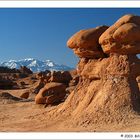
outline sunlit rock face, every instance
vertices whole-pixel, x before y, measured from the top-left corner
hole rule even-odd
[[[68,41],[67,44],[69,48],[73,49],[74,53],[81,58],[96,58],[105,57],[105,55],[102,50],[100,44],[99,46],[98,40],[100,36],[108,27],[106,26],[101,26],[94,28],[85,30],[81,30],[73,35]]]
[[[126,15],[117,20],[117,22],[110,27],[101,35],[99,39],[99,43],[100,43],[105,54],[106,53],[110,53],[127,54],[135,54],[133,55],[140,53],[140,18],[139,16],[131,15]]]

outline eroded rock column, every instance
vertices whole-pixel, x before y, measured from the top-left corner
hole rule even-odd
[[[66,111],[70,113],[76,121],[81,120],[87,119],[95,122],[100,121],[112,120],[113,121],[118,119],[119,121],[126,117],[133,112],[140,112],[140,94],[136,80],[136,78],[140,73],[140,65],[139,61],[136,56],[136,54],[140,53],[140,36],[139,38],[140,30],[140,17],[132,15],[126,15],[118,20],[115,24],[110,27],[102,26],[93,29],[85,30],[81,31],[77,33],[69,39],[67,44],[74,52],[80,59],[80,60],[77,66],[77,71],[80,76],[80,81],[74,90],[67,99],[62,107],[58,111],[64,112]]]

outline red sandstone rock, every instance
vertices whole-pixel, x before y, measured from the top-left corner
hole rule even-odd
[[[74,123],[83,121],[83,119],[87,119],[93,123],[97,123],[97,120],[103,121],[110,120],[116,121],[118,118],[118,120],[122,120],[124,115],[129,114],[132,110],[136,111],[140,111],[140,95],[138,87],[136,80],[136,78],[140,73],[140,69],[139,72],[134,70],[140,68],[140,64],[135,56],[132,56],[115,54],[107,58],[96,60],[95,59],[89,60],[87,62],[81,69],[80,73],[80,77],[81,79],[78,84],[75,88],[76,89],[72,90],[70,94],[64,103],[64,105],[57,111],[63,112],[65,109],[65,113],[68,112],[66,111],[71,112],[73,120]]]
[[[104,122],[102,121],[108,122],[121,121],[121,120],[125,121],[130,114],[134,114],[134,112],[140,112],[140,93],[136,79],[136,77],[140,75],[140,60],[136,58],[136,54],[140,52],[140,48],[138,45],[140,41],[140,36],[139,38],[140,30],[139,28],[140,24],[140,17],[131,15],[126,15],[120,19],[112,26],[105,31],[101,36],[99,40],[104,52],[110,54],[108,57],[104,58],[87,57],[81,58],[77,66],[77,72],[79,76],[79,81],[77,85],[72,89],[70,94],[67,98],[63,105],[58,110],[59,113],[64,111],[64,114],[71,114],[71,118],[73,121],[73,125],[81,124],[87,120],[92,123]],[[68,41],[68,46],[74,50],[80,47],[76,44],[79,37],[77,40],[78,33]],[[84,42],[82,48],[86,49],[91,47],[88,47]],[[85,39],[84,41],[90,41]]]
[[[51,74],[49,81],[50,82],[56,82],[61,83],[68,84],[69,82],[72,78],[72,77],[69,71],[53,71]]]
[[[140,35],[139,37],[140,31],[140,18],[139,16],[131,15],[126,15],[122,17],[117,21],[117,22],[110,27],[101,35],[99,39],[99,43],[101,44],[102,48],[105,53],[111,53],[128,54],[136,54],[140,53]]]
[[[98,42],[98,40],[100,36],[108,27],[106,26],[99,26],[101,27],[91,28],[93,29],[82,30],[73,35],[68,41],[67,43],[68,47],[74,50],[74,53],[80,57],[89,58],[97,58],[104,57],[104,54]]]
[[[21,98],[28,99],[28,98],[30,94],[29,92],[23,92],[20,96]]]
[[[66,94],[66,90],[65,92],[66,86],[64,84],[60,83],[57,83],[53,82],[51,83],[47,83],[39,92],[36,96],[35,99],[36,104],[52,104],[56,102],[59,102],[63,100]]]

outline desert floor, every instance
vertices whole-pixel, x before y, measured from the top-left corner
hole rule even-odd
[[[55,106],[49,106],[45,107],[44,105],[36,105],[34,101],[20,101],[16,102],[12,102],[0,104],[0,131],[3,132],[74,132],[74,131],[78,132],[82,132],[86,131],[91,132],[122,132],[129,131],[133,132],[136,131],[140,131],[140,116],[134,117],[136,118],[132,120],[128,120],[126,124],[121,123],[115,123],[113,122],[109,124],[94,124],[87,126],[89,125],[84,125],[78,126],[80,125],[74,126],[70,125],[72,120],[69,120],[69,118],[62,118],[61,120],[54,116],[54,117],[49,120],[48,113],[56,109],[57,107],[62,105],[63,103],[60,104]],[[19,90],[7,90],[9,91],[6,91],[11,93],[15,96],[21,91]]]

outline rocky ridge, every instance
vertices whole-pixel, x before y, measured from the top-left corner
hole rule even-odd
[[[70,70],[74,69],[65,65],[61,65],[57,64],[50,60],[43,61],[32,58],[25,58],[27,59],[17,60],[11,60],[4,62],[0,63],[0,66],[9,67],[7,68],[15,69],[13,68],[18,69],[22,66],[25,66],[31,70],[31,71],[35,72],[39,72],[47,70],[56,71],[60,71]]]

